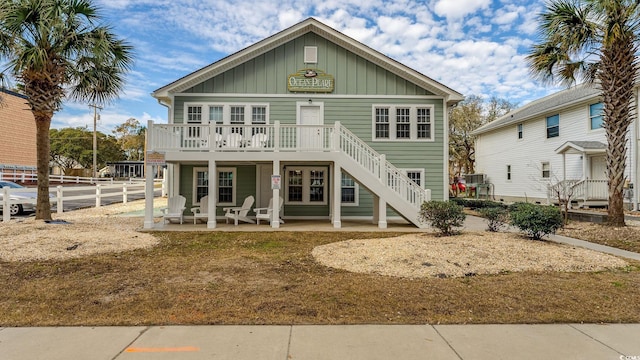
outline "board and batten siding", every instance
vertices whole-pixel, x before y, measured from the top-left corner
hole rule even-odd
[[[333,94],[340,95],[352,94],[369,95],[431,95],[433,94],[409,81],[385,70],[379,66],[328,40],[313,33],[307,33],[254,58],[184,91],[184,93],[271,94],[290,94],[287,88],[287,77],[301,69],[310,68],[321,70],[334,77],[335,82]],[[303,54],[305,46],[317,46],[318,52],[318,64],[305,64]]]
[[[476,172],[487,174],[488,182],[493,183],[496,200],[504,199],[506,201],[524,200],[544,202],[547,198],[547,186],[563,179],[562,155],[556,153],[556,149],[569,141],[598,141],[606,144],[606,138],[604,129],[590,130],[589,105],[596,102],[592,101],[569,108],[539,116],[523,122],[523,139],[517,138],[517,123],[512,124],[478,136],[476,144]],[[566,154],[566,179],[582,179],[582,157],[578,154]],[[559,114],[559,137],[546,139],[546,117]],[[550,164],[551,177],[547,179],[542,179],[542,165],[545,161]],[[511,180],[507,180],[507,165],[511,165]],[[627,177],[630,173],[630,155],[628,150]]]

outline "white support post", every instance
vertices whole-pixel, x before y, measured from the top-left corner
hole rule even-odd
[[[56,188],[56,192],[57,202],[56,201],[57,212],[58,214],[62,214],[64,210],[63,207],[64,203],[63,196],[63,187],[60,185],[59,184]]]
[[[278,121],[274,121],[274,141],[273,145],[274,149],[273,148],[274,152],[279,152],[279,150],[281,146],[280,141],[281,143],[280,136],[280,122]]]
[[[336,152],[340,152],[340,133],[341,125],[339,121],[336,121],[334,124],[333,135],[333,139],[332,150]]]
[[[146,165],[145,174],[145,196],[144,229],[152,229],[154,225],[153,213],[154,209],[154,196],[153,171],[153,165]]]
[[[2,199],[3,205],[3,222],[9,222],[10,220],[10,203],[9,205],[10,199],[9,192],[9,188],[10,187],[6,186],[2,188],[3,196],[3,201]]]
[[[338,163],[334,162],[333,181],[333,197],[332,201],[333,203],[332,219],[334,228],[341,228],[341,167]]]
[[[386,155],[384,154],[380,154],[379,159],[379,178],[380,182],[383,182],[387,187],[388,185],[386,177]]]
[[[101,195],[102,191],[101,186],[102,185],[98,184],[96,186],[96,202],[95,204],[96,208],[100,207],[101,205]]]
[[[280,189],[274,188],[272,186],[272,211],[271,228],[280,228],[280,219],[281,215],[279,209],[280,211]],[[274,160],[273,163],[272,175],[280,175],[280,160]],[[279,186],[282,187],[282,181]]]
[[[167,187],[168,169],[166,168],[162,168],[163,172],[161,196],[163,197],[167,197]]]
[[[378,195],[374,194],[372,194],[373,198],[373,216],[372,223],[377,225],[379,221],[379,204],[380,198]]]
[[[215,160],[209,160],[208,169],[208,203],[207,214],[208,212],[207,228],[212,229],[216,228],[217,224],[216,217],[217,198],[216,193],[216,185],[218,181],[217,176],[218,176],[217,165]],[[233,181],[238,181],[234,177]]]
[[[123,183],[123,187],[122,198],[123,204],[127,204],[128,197],[127,184],[125,183]]]
[[[379,198],[378,205],[378,228],[382,229],[386,229],[387,227],[387,217],[386,204],[387,204],[385,200],[381,198]]]

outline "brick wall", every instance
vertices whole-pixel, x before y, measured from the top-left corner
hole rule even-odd
[[[36,142],[36,127],[34,118],[26,103],[26,99],[14,93],[0,90],[0,96],[2,100],[0,107],[0,164],[5,165],[11,165],[35,167],[37,163]]]

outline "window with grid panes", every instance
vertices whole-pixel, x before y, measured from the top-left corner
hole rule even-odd
[[[201,198],[208,195],[208,170],[200,170],[196,172],[196,184],[195,193],[196,195],[195,202],[198,203],[200,202]]]
[[[252,125],[266,125],[266,106],[253,106],[252,109]],[[266,127],[257,126],[259,127],[252,127],[252,135],[259,133],[266,133]]]
[[[244,125],[245,121],[245,106],[230,106],[230,125]],[[234,133],[238,133],[242,134],[243,127],[232,127],[231,132]]]
[[[288,190],[287,194],[289,202],[303,202],[303,174],[302,170],[289,170],[288,173]]]
[[[356,201],[356,184],[354,180],[346,174],[342,173],[341,182],[341,202],[344,204],[354,204]]]
[[[422,186],[422,171],[407,171],[406,174],[408,178],[417,184],[417,185]]]
[[[309,202],[324,202],[324,171],[320,170],[310,170]]]
[[[210,123],[214,123],[217,125],[222,125],[223,123],[223,106],[219,106],[218,105],[214,106],[209,106],[209,121]],[[216,127],[216,131],[218,134],[222,134],[222,128],[218,127]]]
[[[417,119],[416,117],[417,123],[417,138],[422,139],[431,139],[431,108],[416,108],[417,115],[416,113]]]
[[[218,203],[229,203],[234,204],[233,193],[233,186],[234,180],[233,171],[218,171]]]
[[[389,139],[389,129],[390,125],[389,120],[389,108],[375,108],[375,128],[376,138],[383,139]]]
[[[396,139],[409,139],[411,136],[411,127],[410,108],[396,108]]]
[[[187,111],[187,120],[186,118],[188,124],[202,124],[202,106],[188,106]],[[187,129],[187,136],[191,138],[200,138],[200,131],[201,131],[199,126],[189,126]]]

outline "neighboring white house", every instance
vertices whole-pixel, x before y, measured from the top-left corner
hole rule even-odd
[[[543,203],[554,200],[548,188],[564,181],[572,192],[572,199],[583,205],[606,205],[608,195],[606,167],[606,135],[602,125],[602,105],[598,90],[590,86],[583,84],[553,94],[530,103],[505,115],[475,130],[476,140],[476,172],[486,174],[486,182],[491,183],[496,201],[525,201]],[[638,133],[637,121],[629,127],[626,177],[630,185],[637,183],[638,175],[637,157]],[[627,201],[638,204],[637,190]]]

